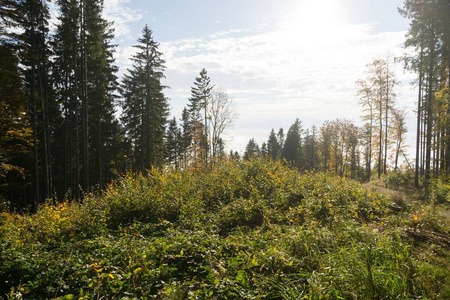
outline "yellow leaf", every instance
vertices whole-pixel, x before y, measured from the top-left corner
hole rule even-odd
[[[254,256],[251,263],[252,263],[253,266],[258,266],[258,263],[255,256]]]

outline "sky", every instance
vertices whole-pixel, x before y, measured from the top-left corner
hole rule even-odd
[[[325,120],[344,118],[361,125],[362,110],[358,103],[355,82],[366,76],[366,65],[375,58],[398,57],[404,53],[403,44],[409,21],[400,16],[396,9],[403,6],[403,0],[175,0],[104,0],[104,18],[114,22],[116,51],[115,57],[120,77],[131,65],[130,57],[135,53],[134,47],[146,23],[153,32],[155,41],[159,42],[166,64],[164,84],[171,87],[164,92],[169,99],[172,115],[179,119],[183,108],[187,105],[193,83],[202,68],[206,69],[213,85],[223,88],[233,100],[238,116],[225,137],[229,149],[243,153],[249,139],[254,138],[260,145],[266,140],[272,128],[276,131],[281,127],[286,131],[297,117],[301,120],[304,128],[320,127]],[[416,75],[403,70],[403,66],[399,64],[394,67],[399,84],[395,87],[397,107],[407,109],[408,132],[406,138],[411,158],[414,150],[416,92],[411,84]]]

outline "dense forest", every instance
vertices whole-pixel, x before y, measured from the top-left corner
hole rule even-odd
[[[103,0],[55,0],[58,20],[52,28],[48,0],[0,0],[0,299],[450,299],[450,0],[406,0],[398,12],[411,23],[404,44],[406,54],[401,57],[376,57],[366,65],[365,76],[356,80],[354,95],[361,108],[362,127],[347,119],[328,120],[318,127],[305,128],[299,118],[288,128],[267,128],[268,138],[261,144],[251,137],[243,153],[232,151],[226,143],[225,134],[239,113],[226,90],[215,85],[213,76],[205,68],[194,71],[190,95],[180,116],[171,117],[170,106],[163,81],[166,69],[164,55],[147,24],[136,39],[132,65],[120,79],[115,61],[114,26],[102,16]],[[397,82],[394,65],[400,63],[416,74],[416,112],[406,111],[396,104]],[[416,113],[417,123],[415,157],[410,157],[404,141],[406,130],[406,113]]]
[[[48,199],[81,199],[86,192],[106,186],[111,180],[129,172],[146,172],[152,168],[167,167],[183,168],[189,165],[206,166],[220,159],[248,159],[259,157],[282,160],[300,170],[320,170],[363,181],[386,174],[388,170],[415,172],[415,188],[429,185],[430,179],[442,176],[448,177],[450,168],[449,109],[450,27],[448,17],[448,1],[407,1],[399,12],[412,23],[404,45],[415,53],[399,58],[375,58],[367,66],[367,76],[357,81],[355,91],[363,112],[364,125],[360,127],[345,119],[325,121],[320,128],[304,129],[299,119],[287,130],[270,131],[267,142],[259,145],[251,138],[244,153],[226,152],[223,134],[236,117],[236,109],[223,89],[215,87],[204,68],[193,81],[191,95],[181,116],[170,119],[169,100],[164,94],[165,87],[161,83],[165,69],[163,54],[153,37],[151,29],[145,26],[135,45],[137,52],[131,59],[134,64],[121,79],[117,77],[118,68],[114,60],[114,26],[102,17],[103,1],[57,1],[58,19],[55,30],[50,31],[50,15],[47,1],[29,0],[4,0],[0,9],[1,61],[0,199],[3,204],[12,208],[32,208]],[[406,112],[395,105],[396,78],[392,66],[395,60],[405,62],[405,67],[417,73],[418,98],[410,101],[417,101],[417,142],[415,159],[407,159],[404,141]],[[119,106],[123,114],[117,114]]]

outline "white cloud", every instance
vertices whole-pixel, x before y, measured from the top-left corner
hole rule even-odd
[[[355,25],[342,23],[339,28],[332,31],[332,36],[326,35],[312,39],[310,34],[281,26],[263,33],[244,32],[245,35],[234,37],[230,36],[234,31],[218,33],[214,35],[201,38],[181,40],[165,43],[162,46],[169,70],[176,70],[178,76],[190,75],[192,81],[202,67],[206,67],[213,81],[225,87],[232,93],[239,104],[240,95],[253,98],[254,107],[253,112],[257,111],[260,117],[266,117],[261,109],[261,101],[283,106],[284,113],[280,112],[280,118],[298,111],[302,111],[307,108],[309,114],[315,114],[322,119],[331,119],[337,117],[348,117],[351,111],[350,118],[357,119],[357,106],[353,109],[355,98],[354,84],[357,79],[364,76],[365,65],[377,56],[385,56],[389,50],[393,55],[397,55],[403,50],[399,47],[404,36],[404,32],[383,33],[374,35],[370,33],[370,25]],[[325,103],[328,109],[324,111]]]
[[[141,10],[129,8],[127,4],[130,3],[130,0],[105,0],[104,3],[103,16],[108,20],[114,22],[115,34],[116,38],[130,35],[130,28],[129,24],[143,18],[144,14]]]

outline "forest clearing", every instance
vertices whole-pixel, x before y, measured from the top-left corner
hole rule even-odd
[[[112,183],[104,192],[87,195],[82,203],[66,201],[41,205],[35,214],[2,213],[1,224],[0,290],[3,297],[12,299],[31,298],[74,299],[304,299],[384,299],[400,298],[443,299],[450,297],[450,252],[449,185],[435,184],[432,200],[416,199],[417,195],[402,192],[389,197],[351,180],[320,173],[302,173],[290,169],[279,162],[257,160],[240,162],[231,161],[213,165],[208,171],[194,169],[161,171],[153,170],[146,176],[130,174]]]

